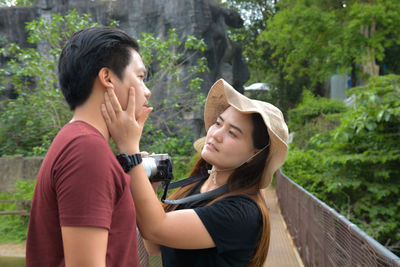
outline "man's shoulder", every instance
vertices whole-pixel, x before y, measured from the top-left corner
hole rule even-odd
[[[101,133],[93,126],[83,121],[75,121],[65,124],[63,127],[59,132],[58,135],[62,135],[81,136],[97,136],[102,137]]]
[[[101,155],[105,156],[112,152],[110,146],[100,132],[92,126],[84,122],[78,121],[66,124],[58,133],[51,145],[48,152],[48,155],[53,158],[63,158],[63,159],[72,157],[76,158],[80,155],[86,155],[88,154],[101,156]]]
[[[77,142],[89,145],[94,144],[98,145],[100,143],[107,144],[105,139],[97,129],[85,122],[81,121],[77,121],[70,123],[66,124],[58,133],[54,141],[66,145],[72,142]]]
[[[120,166],[110,146],[103,136],[95,129],[91,126],[84,123],[70,123],[61,129],[48,151],[45,160],[42,164],[47,164],[53,170],[51,175],[58,177],[62,176],[68,171],[70,177],[73,171],[81,176],[83,172],[87,174],[86,176],[103,177],[107,180],[108,174],[117,172],[111,171],[121,167]]]

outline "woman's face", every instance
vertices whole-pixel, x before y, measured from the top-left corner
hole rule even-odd
[[[218,170],[220,170],[238,167],[256,153],[257,150],[254,148],[252,139],[253,125],[251,115],[242,113],[231,107],[229,107],[218,117],[216,122],[210,127],[207,133],[206,141],[201,154],[204,160],[213,165]]]

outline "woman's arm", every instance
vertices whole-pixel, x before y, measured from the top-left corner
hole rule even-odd
[[[160,245],[152,242],[148,240],[144,239],[143,238],[143,242],[145,247],[148,254],[153,255],[160,254],[161,252]],[[157,195],[157,190],[159,186],[159,182],[153,182],[155,183],[151,183],[154,191]],[[148,156],[148,153],[145,155],[141,152],[143,157],[144,156]]]
[[[162,253],[161,252],[160,245],[153,243],[150,241],[143,239],[144,245],[148,254],[153,255]]]
[[[146,175],[144,167],[140,164],[130,170],[131,182],[130,186],[133,199],[135,204],[136,210],[137,223],[143,238],[155,243],[175,248],[194,249],[214,247],[215,245],[211,237],[199,217],[193,209],[180,210],[166,213],[160,203]],[[133,150],[132,154],[136,153]]]
[[[193,209],[188,209],[165,213],[157,197],[147,176],[143,165],[139,164],[128,171],[131,178],[130,187],[136,210],[137,224],[144,239],[146,239],[154,243],[176,248],[189,249],[197,249],[215,247],[215,244],[199,217]],[[140,153],[139,146],[139,142],[145,121],[150,111],[145,110],[137,118],[135,115],[135,97],[133,88],[130,89],[127,110],[116,114],[114,110],[122,110],[113,90],[109,89],[105,96],[105,105],[102,106],[102,112],[108,128],[113,139],[117,145],[120,153],[134,154]]]

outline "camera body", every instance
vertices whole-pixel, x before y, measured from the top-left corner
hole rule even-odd
[[[170,181],[173,179],[172,167],[172,163],[171,159],[168,154],[152,154],[147,157],[143,157],[143,161],[142,163],[145,169],[146,173],[148,177],[151,182]]]

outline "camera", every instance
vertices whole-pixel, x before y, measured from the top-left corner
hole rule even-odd
[[[146,173],[148,177],[151,182],[158,182],[162,181],[167,182],[171,181],[173,179],[172,164],[171,159],[168,154],[152,154],[147,157],[143,157],[143,161],[142,163],[145,169]]]

